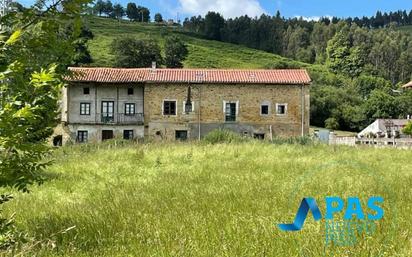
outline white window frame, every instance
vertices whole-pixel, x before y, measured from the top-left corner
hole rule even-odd
[[[187,114],[185,111],[185,109],[186,101],[183,101],[183,106],[182,111],[183,109],[182,114]],[[195,102],[193,101],[191,101],[192,105],[192,109],[191,112],[193,113],[195,110]]]
[[[286,103],[276,103],[276,107],[275,112],[277,116],[287,116],[288,110],[288,104]],[[278,113],[278,107],[283,105],[285,108],[285,113],[281,114],[282,113]]]
[[[262,101],[260,105],[260,109],[259,111],[261,116],[267,117],[268,116],[271,114],[271,105],[270,101],[263,101],[263,103]],[[263,114],[262,111],[262,106],[268,106],[268,112],[267,114]]]
[[[177,116],[178,112],[178,103],[177,99],[164,99],[162,102],[161,110],[162,114],[162,116],[167,116],[165,117],[171,116]],[[174,115],[172,114],[164,114],[164,105],[166,101],[171,102],[173,102],[174,100],[175,104],[176,110]]]

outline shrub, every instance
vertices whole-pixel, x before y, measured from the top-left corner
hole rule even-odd
[[[228,143],[245,141],[246,139],[247,138],[243,137],[237,133],[234,132],[226,129],[218,129],[212,131],[206,135],[203,139],[205,142],[213,144],[224,143]]]
[[[285,138],[277,137],[273,138],[272,143],[281,145],[284,144],[293,144],[306,145],[310,145],[314,142],[312,138],[308,136],[301,136],[297,137],[291,137]]]

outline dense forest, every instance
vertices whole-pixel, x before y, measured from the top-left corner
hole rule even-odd
[[[318,21],[308,21],[296,18],[290,19],[282,18],[279,12],[274,16],[263,15],[258,18],[253,18],[246,16],[225,20],[219,13],[209,12],[204,18],[200,16],[188,18],[183,22],[183,27],[187,31],[199,34],[210,39],[239,44],[277,54],[307,63],[326,64],[335,72],[341,72],[349,76],[355,77],[364,72],[374,75],[379,75],[393,83],[408,81],[411,77],[412,71],[412,39],[409,34],[396,31],[396,26],[412,24],[412,11],[408,14],[405,10],[393,13],[383,13],[379,12],[373,17],[369,18],[365,17],[352,19],[323,18]]]

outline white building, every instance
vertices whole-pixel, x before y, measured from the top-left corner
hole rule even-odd
[[[388,137],[386,138],[393,137],[394,134],[395,136],[396,137],[404,137],[404,134],[402,132],[403,127],[409,122],[412,121],[412,120],[408,119],[377,119],[371,124],[363,130],[358,134],[358,137],[372,137],[370,136],[379,137]]]

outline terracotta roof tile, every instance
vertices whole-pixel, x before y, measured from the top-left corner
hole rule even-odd
[[[139,69],[113,68],[86,68],[72,67],[68,69],[73,72],[73,76],[66,80],[73,82],[90,82],[113,83],[148,82],[149,83],[159,83],[163,82],[170,83],[235,83],[276,84],[309,84],[311,80],[306,70],[300,69],[276,70],[228,70],[206,69],[157,69],[143,68]]]

